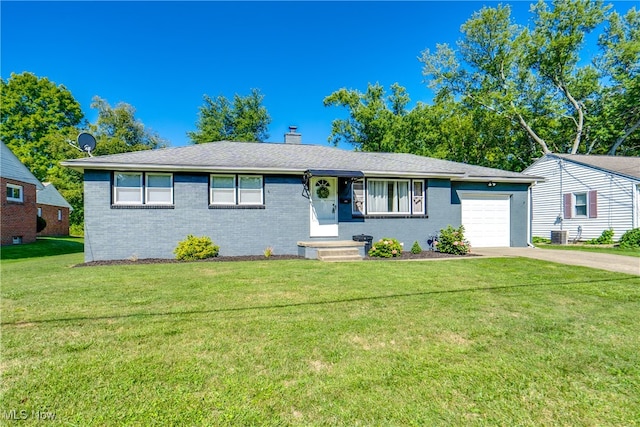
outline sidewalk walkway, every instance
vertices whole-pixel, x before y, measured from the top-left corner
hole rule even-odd
[[[473,252],[478,255],[496,257],[525,257],[571,265],[584,266],[599,269],[636,275],[640,275],[640,258],[636,257],[581,251],[549,249],[531,248],[474,248]]]

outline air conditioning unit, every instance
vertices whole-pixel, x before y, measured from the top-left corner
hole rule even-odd
[[[560,230],[562,231],[551,231],[551,243],[553,244],[557,244],[564,245],[568,244],[568,231],[564,230]]]

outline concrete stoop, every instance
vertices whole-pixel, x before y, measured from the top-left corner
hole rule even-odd
[[[317,254],[317,259],[323,261],[335,262],[344,261],[360,261],[363,259],[359,252],[358,248],[326,248],[324,249],[318,249]]]
[[[331,262],[354,261],[361,261],[364,256],[364,242],[348,241],[311,241],[309,242],[298,242],[298,247],[299,255],[309,259],[317,259],[322,261]]]

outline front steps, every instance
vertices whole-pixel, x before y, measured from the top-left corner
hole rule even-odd
[[[299,255],[309,259],[317,259],[322,261],[331,262],[360,261],[363,259],[365,242],[347,241],[311,241],[307,242],[298,242],[298,251]]]

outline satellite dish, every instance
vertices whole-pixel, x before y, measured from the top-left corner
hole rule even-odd
[[[96,140],[93,135],[83,132],[78,135],[77,139],[78,145],[81,149],[91,155],[91,151],[95,150],[96,144]]]

